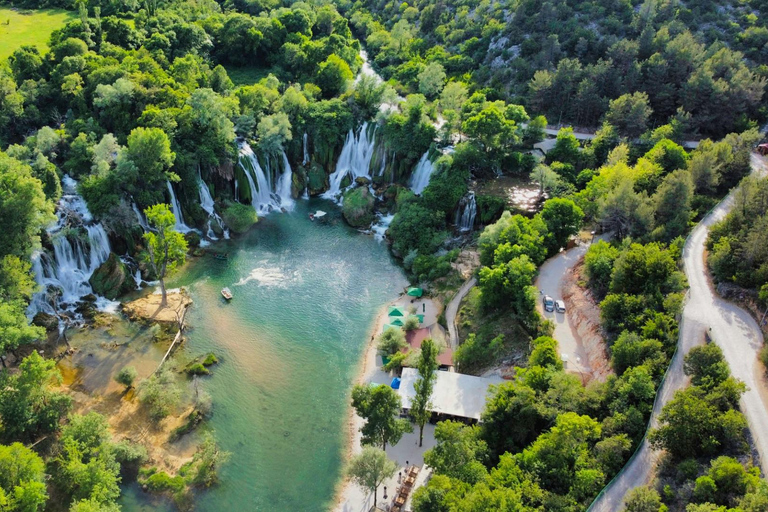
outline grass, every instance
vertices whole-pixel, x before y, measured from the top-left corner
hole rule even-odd
[[[268,68],[253,67],[249,66],[243,67],[238,67],[227,65],[225,68],[229,77],[236,86],[245,85],[252,85],[267,77],[272,70]]]
[[[37,46],[41,53],[45,53],[49,49],[47,44],[52,31],[62,27],[68,22],[76,18],[76,13],[60,9],[47,9],[28,11],[15,10],[8,7],[0,7],[0,62],[8,57],[18,48],[24,45]]]

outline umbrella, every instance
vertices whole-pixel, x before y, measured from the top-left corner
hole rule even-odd
[[[401,317],[405,316],[400,308],[396,306],[390,306],[388,316],[397,316]]]
[[[421,297],[423,294],[423,290],[422,288],[414,287],[410,287],[407,291],[407,295],[415,297]]]
[[[402,320],[398,318],[393,321],[392,321],[390,325],[395,326],[403,326],[404,324]]]

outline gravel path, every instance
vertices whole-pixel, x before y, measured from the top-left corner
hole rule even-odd
[[[654,405],[651,423],[656,427],[658,415],[663,407],[688,381],[683,371],[683,357],[694,346],[704,342],[706,330],[711,328],[711,335],[722,349],[733,375],[746,383],[749,388],[741,400],[741,409],[746,415],[755,445],[760,455],[764,475],[768,467],[768,408],[761,398],[757,353],[763,342],[762,335],[754,319],[745,311],[717,296],[713,291],[704,259],[705,245],[709,227],[724,217],[733,206],[734,200],[732,193],[716,207],[695,228],[686,243],[683,254],[684,265],[690,288],[680,327],[680,336],[677,352],[668,370],[667,377]],[[604,494],[590,507],[589,512],[612,512],[621,510],[623,499],[630,489],[649,483],[654,473],[659,452],[652,450],[648,443],[644,440],[636,456],[625,468],[622,474],[607,487]],[[767,171],[765,162],[754,154],[752,160],[753,172],[763,174]]]

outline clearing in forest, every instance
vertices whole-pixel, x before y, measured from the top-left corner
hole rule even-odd
[[[47,43],[52,32],[76,17],[76,12],[59,9],[25,10],[6,7],[0,7],[0,62],[8,57],[18,48],[24,45],[37,46],[41,53],[45,53],[48,49]]]

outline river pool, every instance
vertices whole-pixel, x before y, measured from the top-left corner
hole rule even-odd
[[[298,201],[293,212],[266,216],[246,235],[236,240],[216,242],[210,249],[230,254],[227,262],[208,257],[195,259],[169,286],[188,286],[194,303],[187,316],[188,342],[185,349],[195,356],[212,350],[222,361],[204,381],[204,387],[213,398],[214,414],[209,422],[222,448],[233,455],[221,471],[221,484],[197,497],[196,511],[319,511],[329,509],[341,472],[346,439],[349,392],[376,315],[385,303],[396,298],[407,284],[401,269],[394,264],[384,244],[346,226],[337,207],[326,200]],[[147,503],[145,495],[133,486],[126,488],[121,503],[127,512],[165,508],[161,503]],[[307,213],[319,208],[328,212],[328,216],[311,223]],[[228,285],[235,298],[227,305],[219,291]]]

